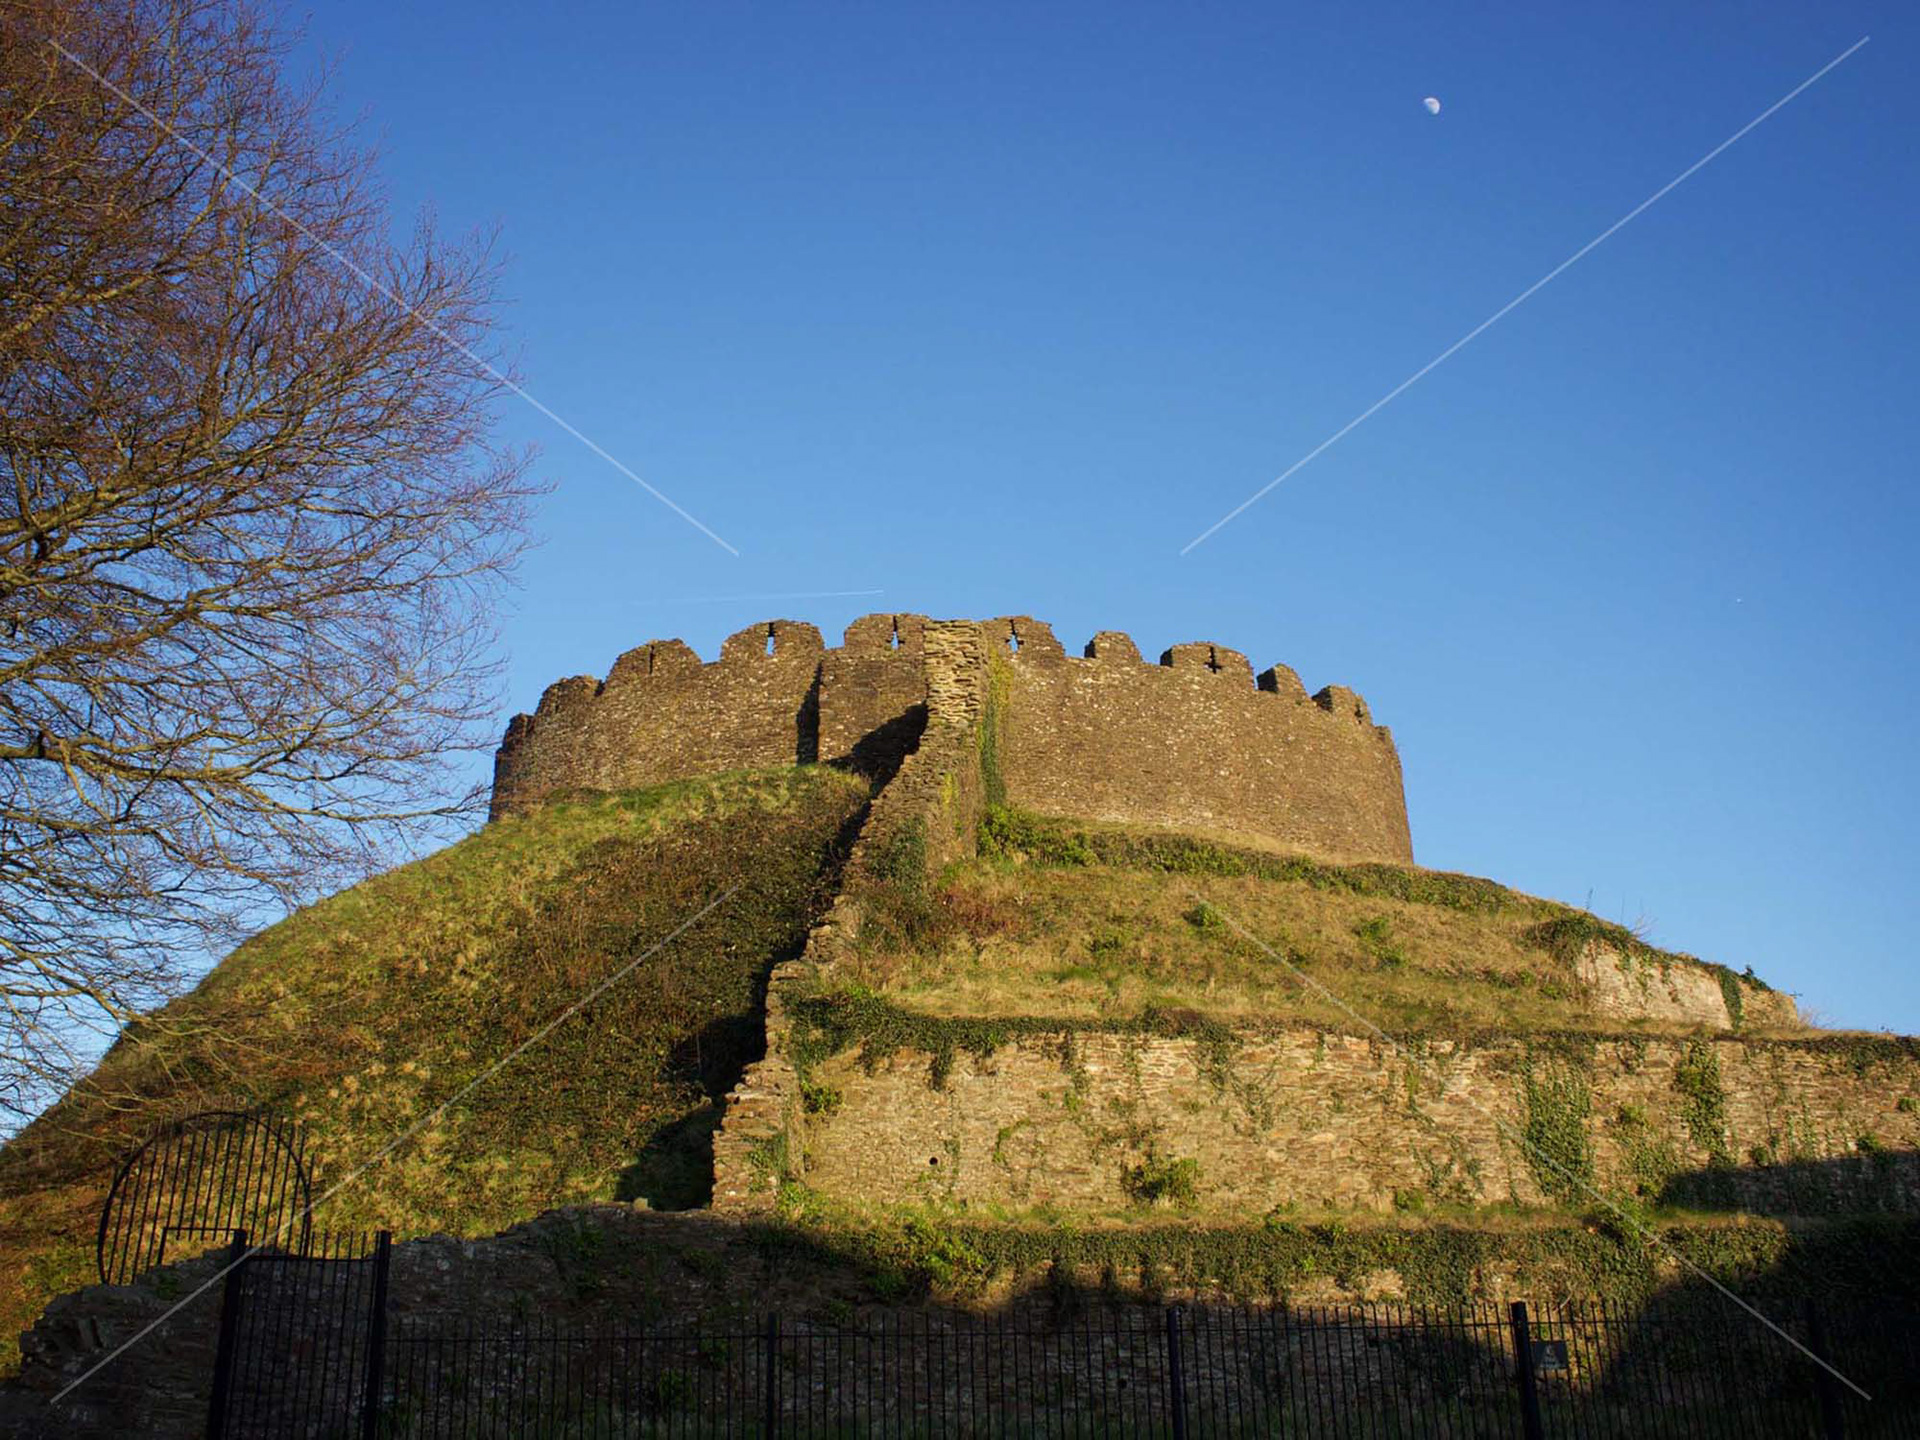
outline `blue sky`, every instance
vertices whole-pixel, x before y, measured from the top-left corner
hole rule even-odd
[[[1920,1032],[1908,899],[1916,865],[1916,543],[1915,266],[1920,177],[1910,87],[1920,16],[1901,5],[1356,7],[876,4],[541,7],[348,2],[312,14],[300,59],[335,56],[334,99],[378,141],[398,214],[430,204],[448,229],[498,226],[508,266],[504,332],[533,393],[732,543],[732,557],[528,407],[506,410],[503,436],[541,447],[541,540],[507,620],[511,714],[561,674],[604,673],[619,652],[649,638],[682,636],[710,658],[730,630],[781,613],[837,630],[866,610],[1045,617],[1069,646],[1116,627],[1149,651],[1209,639],[1361,691],[1401,745],[1417,857],[1646,924],[1654,941],[1759,972],[1836,1024]],[[1866,47],[1374,418],[1186,557],[1181,546],[1814,71],[1869,33]],[[882,595],[730,603],[704,597],[857,589]]]

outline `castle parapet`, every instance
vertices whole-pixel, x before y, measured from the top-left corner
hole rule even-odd
[[[1411,861],[1402,779],[1393,740],[1354,691],[1331,684],[1309,699],[1296,673],[1278,664],[1256,675],[1246,654],[1208,641],[1173,645],[1152,665],[1127,634],[1103,630],[1071,657],[1045,623],[1028,616],[941,623],[914,614],[875,614],[854,620],[838,647],[827,647],[813,625],[784,619],[762,622],[731,635],[710,664],[679,640],[651,641],[620,656],[604,683],[577,676],[549,687],[534,715],[513,718],[496,758],[493,815],[504,815],[570,791],[622,789],[723,771],[825,761],[884,780],[915,750],[927,725],[994,725],[997,781],[1009,802],[1045,813],[1088,820],[1163,826],[1264,842],[1341,858]]]
[[[985,622],[983,627],[991,652],[1020,656],[1030,660],[1065,659],[1065,651],[1048,624],[1026,616],[1007,616]]]
[[[928,618],[915,614],[879,614],[860,617],[847,627],[840,648],[827,650],[821,659],[817,690],[819,724],[816,759],[843,764],[875,778],[891,775],[917,744],[925,722],[927,681],[924,660],[924,639]]]
[[[679,639],[650,641],[619,656],[604,682],[578,676],[549,687],[534,715],[515,717],[496,755],[491,815],[496,817],[573,792],[615,790],[740,769],[780,766],[815,760],[818,748],[815,691],[823,645],[817,628],[804,622],[773,620],[742,630],[727,639],[717,662],[707,663]]]
[[[1102,631],[1089,640],[1083,650],[1083,658],[1120,663],[1144,664],[1142,655],[1134,641],[1123,632],[1111,631]]]
[[[873,614],[856,619],[845,630],[841,650],[847,656],[885,655],[895,657],[902,655],[911,657],[921,655],[927,618],[916,614]]]
[[[1309,703],[1307,692],[1297,673],[1287,666],[1277,664],[1260,673],[1256,681],[1257,688],[1264,692],[1275,694],[1300,704]]]
[[[757,663],[765,658],[788,664],[817,662],[825,647],[819,630],[809,623],[784,620],[774,620],[751,626],[732,634],[723,642],[719,663],[736,665]]]
[[[1132,639],[1119,631],[1098,633],[1079,658],[1062,659],[1050,633],[1025,622],[1038,643],[1003,644],[1008,633],[1018,638],[1020,621],[996,620],[987,624],[990,657],[1008,673],[995,753],[1008,802],[1058,817],[1164,827],[1269,843],[1331,857],[1411,863],[1412,853],[1399,760],[1389,731],[1374,725],[1364,700],[1345,687],[1327,686],[1311,703],[1295,672],[1277,664],[1256,677],[1246,654],[1213,642],[1188,642],[1166,648],[1157,665],[1146,664]]]

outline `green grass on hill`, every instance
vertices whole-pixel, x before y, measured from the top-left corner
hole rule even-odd
[[[1619,925],[1473,877],[1377,864],[1345,866],[1217,845],[1188,836],[1083,826],[999,810],[984,825],[980,858],[951,867],[918,904],[881,896],[861,956],[842,978],[916,1012],[942,1017],[1059,1017],[1106,1026],[1154,1013],[1197,1012],[1231,1023],[1292,1020],[1351,1030],[1350,1008],[1392,1034],[1455,1035],[1625,1028],[1645,1033],[1692,1029],[1674,1022],[1599,1022],[1573,970],[1587,940],[1602,941],[1651,986],[1667,967],[1698,968],[1750,992],[1759,985],[1689,957],[1655,950]],[[1310,976],[1344,1003],[1337,1006],[1299,978]]]
[[[0,1339],[7,1349],[51,1295],[93,1281],[93,1232],[114,1162],[162,1117],[211,1106],[261,1106],[307,1124],[319,1190],[364,1162],[622,966],[640,961],[615,987],[436,1119],[365,1181],[344,1189],[318,1218],[326,1228],[386,1226],[400,1233],[488,1234],[555,1204],[643,1196],[663,1206],[703,1203],[712,1175],[702,1148],[718,1099],[763,1047],[764,976],[775,962],[797,952],[830,895],[847,828],[868,797],[863,781],[812,767],[691,782],[560,805],[492,824],[455,845],[306,909],[243,944],[190,993],[121,1038],[89,1079],[0,1152]],[[657,953],[648,953],[685,920],[735,887],[732,895]]]

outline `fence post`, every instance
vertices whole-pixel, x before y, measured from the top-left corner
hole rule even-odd
[[[1524,1440],[1545,1440],[1532,1355],[1530,1330],[1526,1302],[1513,1301],[1510,1308],[1512,1335],[1517,1364]]]
[[[223,1288],[208,1419],[208,1440],[221,1440],[225,1432],[233,1374],[241,1300],[241,1277],[244,1269],[248,1238],[247,1230],[236,1228],[233,1232]]]
[[[779,1316],[777,1311],[767,1314],[765,1333],[765,1412],[764,1433],[770,1440],[779,1432],[780,1414],[777,1384],[777,1362],[779,1342]]]
[[[373,1266],[373,1289],[367,1336],[362,1432],[363,1440],[375,1440],[382,1408],[391,1245],[391,1231],[383,1230],[377,1232]]]
[[[1171,1432],[1175,1440],[1186,1440],[1187,1432],[1186,1397],[1180,1339],[1180,1306],[1169,1306],[1165,1315],[1166,1340],[1168,1359]]]
[[[1831,1361],[1816,1303],[1809,1298],[1805,1303],[1805,1316],[1810,1352],[1822,1363],[1815,1365],[1813,1379],[1820,1410],[1823,1440],[1843,1440],[1845,1427],[1842,1399],[1832,1373],[1827,1367]]]

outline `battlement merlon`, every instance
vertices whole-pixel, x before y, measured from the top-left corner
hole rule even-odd
[[[979,634],[978,647],[1006,676],[999,751],[1009,802],[1072,818],[1167,826],[1272,843],[1335,857],[1411,862],[1402,777],[1393,739],[1355,692],[1332,684],[1310,697],[1294,671],[1278,664],[1256,675],[1245,654],[1212,642],[1177,643],[1150,664],[1127,634],[1104,630],[1070,656],[1047,624],[1026,615],[941,623],[917,614],[874,614],[853,621],[838,647],[826,647],[814,625],[792,620],[763,621],[729,636],[711,663],[678,640],[652,640],[621,655],[603,682],[576,676],[549,686],[534,714],[513,717],[497,753],[492,815],[501,817],[566,792],[615,790],[745,768],[828,761],[883,779],[915,748],[929,717],[928,626]],[[960,692],[936,685],[935,712]]]

